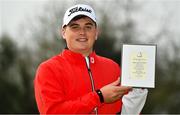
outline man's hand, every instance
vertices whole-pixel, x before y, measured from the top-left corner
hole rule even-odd
[[[120,79],[118,78],[117,80],[112,83],[105,86],[100,89],[102,93],[104,98],[104,102],[107,103],[111,103],[116,101],[122,97],[125,93],[132,89],[131,87],[119,86],[118,86],[120,83]]]

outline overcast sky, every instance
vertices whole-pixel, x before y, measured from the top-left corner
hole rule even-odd
[[[43,6],[49,1],[47,0],[0,0],[0,35],[1,37],[2,33],[6,33],[13,37],[13,38],[17,38],[18,36],[19,28],[20,24],[23,24],[23,22],[26,22],[26,19],[35,17],[42,9],[43,11]],[[172,14],[173,18],[167,23],[170,23],[171,27],[174,32],[179,33],[180,29],[180,0],[136,0],[138,1],[142,1],[146,3],[146,7],[144,9],[144,13],[142,18],[142,13],[141,15],[140,13],[138,18],[138,13],[136,17],[140,23],[138,24],[140,29],[142,29],[142,31],[146,29],[148,32],[155,31],[156,28],[155,27],[158,20],[155,21],[157,22],[153,22],[152,16],[156,18],[161,18],[166,15],[167,11],[171,13],[167,15],[171,16]],[[143,18],[145,18],[147,19],[143,19]],[[159,22],[161,21],[160,19]],[[163,8],[162,6],[163,4]]]
[[[0,20],[1,24],[0,31],[0,37],[4,31],[5,32],[10,35],[15,37],[18,36],[18,31],[17,31],[19,26],[25,19],[30,18],[34,16],[39,12],[40,12],[45,4],[48,0],[0,0]]]

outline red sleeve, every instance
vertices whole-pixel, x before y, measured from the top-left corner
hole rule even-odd
[[[114,66],[115,64],[114,69],[115,77],[116,75],[118,79],[119,76],[121,79],[121,68],[115,61],[114,64],[115,62]]]
[[[100,103],[98,95],[94,92],[89,93],[83,96],[73,100],[67,100],[64,94],[64,89],[61,85],[61,81],[60,83],[54,76],[53,70],[49,67],[45,66],[40,66],[38,70],[37,71],[36,77],[34,81],[35,94],[36,100],[38,107],[39,111],[41,114],[46,113],[72,113],[70,114],[77,113],[91,113],[95,107],[100,106]]]

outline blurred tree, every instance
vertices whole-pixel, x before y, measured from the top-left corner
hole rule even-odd
[[[33,54],[28,48],[24,47],[23,49],[19,50],[20,53],[17,60],[16,64],[18,68],[19,78],[20,76],[21,82],[21,88],[20,86],[21,91],[19,101],[21,107],[21,111],[17,112],[18,113],[37,113],[37,109],[35,101],[35,99],[34,95],[31,94],[34,94],[33,81],[32,75],[33,77],[35,72],[35,71],[33,59],[33,55],[31,54]]]
[[[1,113],[5,113],[9,111],[15,111],[19,109],[17,104],[15,104],[19,102],[16,100],[20,91],[19,91],[17,86],[11,81],[9,72],[11,71],[11,68],[13,64],[14,64],[17,57],[17,48],[13,41],[6,35],[4,35],[0,40],[0,94],[1,104],[0,102]],[[14,106],[13,108],[9,107],[9,105]]]
[[[168,47],[161,47],[165,49],[159,51],[158,54],[161,51],[162,54],[157,57],[156,72],[156,87],[155,89],[151,89],[149,94],[148,97],[147,103],[152,103],[150,104],[146,104],[145,106],[144,113],[149,113],[150,110],[151,112],[152,113],[164,113],[175,114],[180,113],[180,109],[179,108],[180,104],[180,100],[178,99],[180,95],[180,91],[179,93],[180,87],[180,83],[179,85],[180,80],[179,75],[180,77],[180,56],[179,58],[180,52],[180,47],[176,41],[170,40],[169,40],[167,44],[168,44]],[[163,36],[166,34],[170,34],[171,33],[166,31],[166,33],[162,33],[162,37]],[[169,39],[173,39],[171,34],[171,38],[166,38]],[[173,56],[171,55],[176,54]],[[170,36],[165,36],[168,37]]]
[[[9,70],[8,69],[11,65],[11,64],[15,62],[16,58],[17,48],[13,41],[11,40],[9,36],[5,35],[1,38],[0,45],[1,43],[0,48],[0,56],[1,54],[0,61],[0,69],[3,71],[1,72],[5,72]]]
[[[35,113],[37,112],[37,108],[35,106],[34,96],[32,95],[33,91],[32,79],[32,75],[29,70],[29,68],[33,67],[31,65],[31,57],[27,51],[21,52],[9,36],[5,35],[0,38],[0,92],[0,109],[0,113]],[[22,54],[26,56],[25,58],[21,56]]]
[[[115,41],[115,37],[110,34],[112,33],[109,33],[109,25],[110,23],[108,19],[106,14],[104,14],[103,19],[101,22],[101,24],[99,24],[100,31],[101,31],[97,41],[96,40],[94,48],[97,54],[102,56],[110,58],[117,62],[119,65],[120,63],[120,59],[121,53],[119,49],[119,51],[115,51],[114,48]]]

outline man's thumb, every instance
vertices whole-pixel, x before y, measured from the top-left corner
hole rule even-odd
[[[120,77],[117,77],[119,78],[115,81],[110,84],[116,86],[120,84]]]

